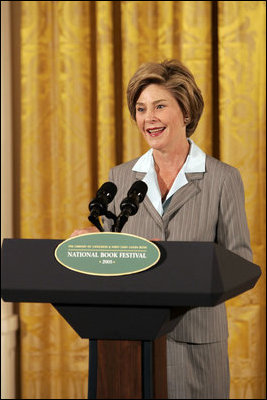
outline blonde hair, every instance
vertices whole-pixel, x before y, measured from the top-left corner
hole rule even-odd
[[[133,119],[136,120],[136,103],[142,91],[150,84],[158,84],[166,88],[174,97],[177,101],[182,111],[183,115],[188,121],[186,127],[186,135],[188,137],[195,131],[204,107],[204,101],[200,89],[199,89],[191,72],[182,63],[177,60],[166,60],[160,63],[149,62],[141,65],[130,80],[127,89],[127,100],[130,113]]]

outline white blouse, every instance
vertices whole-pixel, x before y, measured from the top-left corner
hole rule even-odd
[[[148,190],[147,195],[155,208],[161,216],[166,210],[170,202],[171,197],[175,192],[188,183],[185,173],[205,172],[206,154],[194,143],[192,139],[187,139],[190,144],[190,148],[189,153],[184,164],[179,172],[176,177],[171,187],[163,204],[162,205],[161,194],[158,183],[157,176],[154,166],[153,149],[148,150],[144,155],[140,157],[132,169],[134,171],[146,173],[143,180],[148,186]]]

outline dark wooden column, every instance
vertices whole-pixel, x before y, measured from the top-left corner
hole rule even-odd
[[[154,399],[168,399],[167,384],[167,362],[166,355],[167,357],[166,350],[166,336],[162,336],[154,341]]]
[[[97,394],[97,398],[106,399],[142,399],[141,353],[141,341],[126,341],[98,340],[98,371]],[[154,391],[154,398],[158,399],[167,398],[167,381],[166,358],[166,337],[164,336],[154,341]]]

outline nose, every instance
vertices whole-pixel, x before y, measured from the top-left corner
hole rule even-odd
[[[155,111],[154,109],[148,109],[146,115],[146,121],[154,121],[156,120],[156,116]]]

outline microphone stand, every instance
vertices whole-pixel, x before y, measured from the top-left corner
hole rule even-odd
[[[129,216],[132,215],[131,210],[131,208],[127,207],[125,207],[123,211],[121,213],[116,219],[116,221],[114,221],[114,225],[112,227],[112,232],[121,232],[122,229],[125,224],[128,220]]]
[[[93,225],[97,227],[100,232],[104,232],[104,230],[99,220],[99,216],[101,215],[91,215],[93,214],[89,215],[88,219]],[[109,219],[113,219],[114,223],[112,226],[112,232],[114,232],[114,228],[117,220],[117,216],[111,212],[107,210],[106,210],[101,214],[107,217]]]
[[[97,227],[100,232],[104,232],[104,230],[102,226],[99,221],[99,219],[90,215],[88,218],[88,219],[93,225]]]

